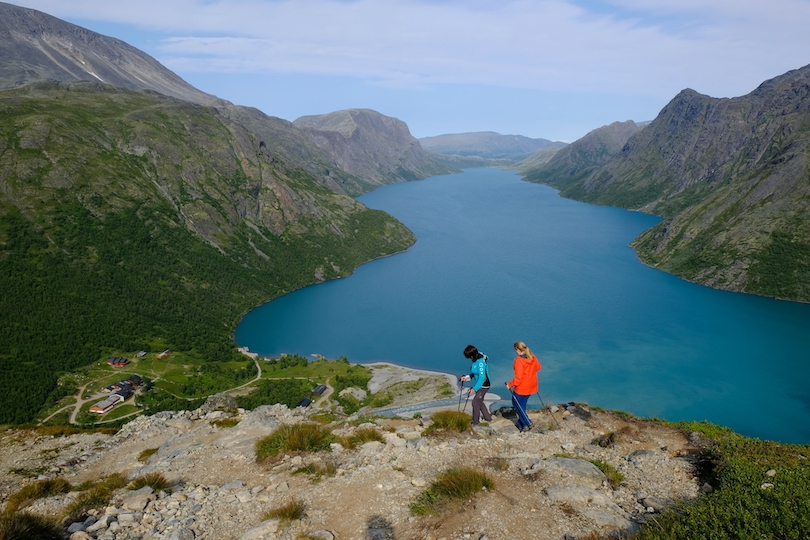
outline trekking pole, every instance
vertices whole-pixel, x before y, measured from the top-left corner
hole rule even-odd
[[[466,412],[466,408],[468,401],[469,403],[470,396],[470,392],[468,391],[466,400],[465,401],[464,407],[462,412]]]
[[[463,381],[459,377],[458,383],[459,401],[457,409],[458,412],[462,411],[461,410],[461,402],[463,385]]]
[[[561,426],[557,420],[553,415],[553,413],[549,410],[551,409],[547,409],[550,415],[558,427],[558,429],[562,429]],[[540,401],[541,405],[546,410],[546,406],[541,397],[538,390],[536,394]]]
[[[519,402],[515,399],[514,400],[513,398],[512,403],[517,406],[520,411],[522,412],[524,417],[529,420],[530,423],[529,426],[532,426],[531,420],[528,416],[527,411],[521,407]],[[509,388],[510,393],[513,397],[514,395],[514,390],[511,388]],[[520,422],[522,421],[520,415],[518,415],[518,421]]]

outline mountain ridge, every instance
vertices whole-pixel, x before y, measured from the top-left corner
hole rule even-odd
[[[665,221],[640,236],[633,244],[643,262],[695,282],[717,288],[793,300],[810,301],[810,220],[807,213],[810,199],[810,66],[806,66],[766,81],[748,95],[732,98],[712,98],[687,88],[674,97],[648,126],[628,139],[626,144],[604,164],[588,164],[556,178],[542,177],[564,196],[593,203],[620,206],[663,216]],[[527,179],[540,179],[537,173],[528,172]]]
[[[0,2],[0,57],[3,61],[0,71],[0,88],[13,87],[46,80],[66,82],[85,80],[96,81],[132,90],[150,90],[195,103],[224,105],[228,102],[196,89],[148,55],[122,41],[112,37],[104,36],[39,11]]]
[[[513,163],[527,158],[536,152],[544,150],[551,151],[565,147],[566,143],[552,141],[545,139],[534,139],[520,135],[504,135],[489,131],[440,135],[420,138],[419,141],[423,148],[434,153],[460,158],[482,158],[486,160],[507,160]]]

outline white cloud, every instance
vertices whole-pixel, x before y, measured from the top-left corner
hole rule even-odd
[[[83,0],[30,0],[21,3],[61,17],[131,24],[158,33],[162,39],[152,53],[169,67],[179,72],[288,73],[337,75],[361,78],[384,86],[418,87],[441,83],[489,85],[544,90],[670,96],[686,86],[711,95],[726,96],[748,93],[761,81],[810,62],[806,29],[810,21],[810,3],[806,0],[658,0],[607,0],[596,9],[585,2],[554,0],[535,1],[305,0],[264,1],[258,0],[142,0],[138,2]]]

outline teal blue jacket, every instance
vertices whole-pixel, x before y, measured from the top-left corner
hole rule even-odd
[[[488,357],[484,354],[483,357],[472,363],[470,374],[474,381],[473,391],[477,392],[486,382],[489,386],[489,369],[487,361]]]

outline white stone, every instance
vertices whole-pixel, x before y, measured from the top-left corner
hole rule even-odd
[[[265,540],[273,537],[278,530],[279,524],[279,520],[273,519],[261,523],[257,526],[244,533],[240,538],[240,540]]]

